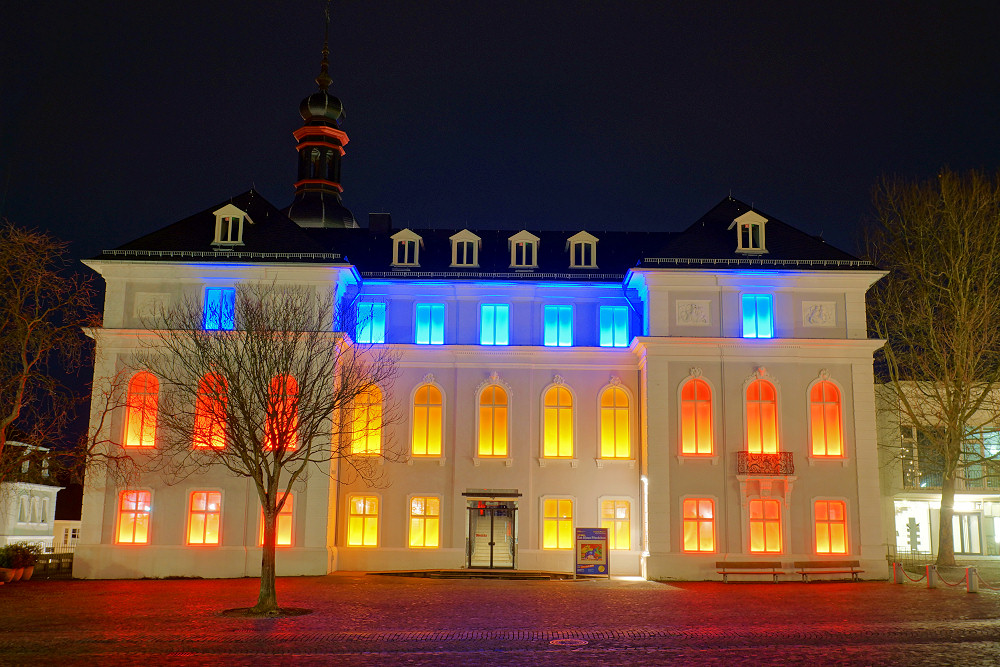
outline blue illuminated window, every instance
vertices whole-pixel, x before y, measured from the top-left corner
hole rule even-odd
[[[357,343],[374,344],[380,344],[385,343],[385,322],[386,304],[379,302],[359,302],[357,311],[356,332],[356,339]]]
[[[573,313],[571,305],[549,305],[544,307],[544,346],[572,346],[573,322]]]
[[[742,338],[774,338],[772,295],[757,294],[743,294],[742,299]]]
[[[505,304],[482,304],[481,309],[481,326],[480,345],[509,345],[509,306]]]
[[[626,347],[629,343],[627,306],[601,306],[599,311],[600,333],[599,345],[603,347]]]
[[[415,340],[416,344],[429,344],[440,345],[444,343],[444,304],[416,304]]]
[[[235,302],[236,292],[235,288],[208,288],[205,293],[204,310],[204,330],[233,330],[235,326]]]

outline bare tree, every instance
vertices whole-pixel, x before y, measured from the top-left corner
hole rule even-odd
[[[81,328],[97,322],[93,306],[94,290],[90,278],[70,273],[66,244],[45,233],[20,228],[5,221],[0,226],[0,460],[17,467],[16,457],[3,457],[4,446],[8,439],[16,439],[33,445],[48,446],[60,437],[82,396],[80,392],[66,386],[63,380],[85,362],[90,348]],[[0,482],[6,473],[0,468]]]
[[[147,326],[154,332],[148,343],[130,362],[131,367],[150,371],[161,382],[157,426],[157,447],[151,463],[167,479],[178,479],[209,466],[220,466],[237,476],[249,478],[255,485],[265,518],[259,599],[250,613],[273,614],[278,612],[275,584],[276,519],[294,483],[314,471],[332,474],[334,458],[344,460],[344,468],[371,484],[380,481],[379,458],[396,458],[388,442],[374,452],[366,448],[369,432],[379,432],[393,416],[380,410],[396,372],[396,355],[387,345],[361,346],[333,330],[335,300],[332,295],[319,295],[311,290],[263,284],[242,284],[236,288],[234,302],[206,306],[193,300],[160,314]]]
[[[997,454],[976,445],[976,435],[987,425],[998,425],[1000,384],[1000,178],[975,172],[960,175],[945,169],[934,181],[918,182],[885,179],[876,189],[874,199],[877,216],[867,232],[868,257],[890,273],[870,291],[869,323],[876,334],[888,341],[877,364],[898,408],[901,423],[916,428],[920,471],[940,476],[941,498],[937,564],[955,565],[952,522],[956,480],[978,476],[997,465]]]

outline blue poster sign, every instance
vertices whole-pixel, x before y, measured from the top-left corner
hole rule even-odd
[[[576,574],[601,575],[610,576],[608,560],[608,530],[604,528],[576,528]]]

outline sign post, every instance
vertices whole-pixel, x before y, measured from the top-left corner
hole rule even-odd
[[[608,560],[608,530],[604,528],[576,528],[576,564],[574,577],[581,574],[610,576],[610,572]]]

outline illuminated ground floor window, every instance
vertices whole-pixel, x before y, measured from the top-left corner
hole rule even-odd
[[[548,498],[543,501],[543,549],[572,549],[574,545],[573,532],[573,500],[567,499]]]
[[[778,553],[782,552],[781,533],[781,511],[779,501],[770,499],[758,499],[749,501],[750,545],[750,551],[757,553]]]
[[[220,544],[221,502],[221,492],[215,491],[196,491],[191,494],[191,499],[189,515],[188,538],[188,544],[215,545]]]
[[[348,546],[378,546],[378,536],[379,502],[378,496],[358,495],[350,497],[349,506],[348,529]]]
[[[275,544],[277,547],[288,546],[292,546],[293,524],[293,494],[289,493],[285,495],[284,504],[279,511],[276,520],[276,527]],[[260,544],[263,545],[264,533],[264,519],[262,510],[261,516],[260,529]]]
[[[626,500],[602,500],[601,505],[601,527],[608,529],[608,548],[613,549],[626,550],[630,549],[630,502]]]
[[[683,550],[687,552],[715,552],[715,522],[714,503],[713,499],[697,498],[688,498],[683,501]]]
[[[132,490],[121,491],[119,499],[119,506],[117,542],[123,544],[147,544],[149,540],[149,526],[151,510],[151,495],[150,491]]]
[[[842,501],[815,501],[815,546],[817,554],[848,554],[847,540],[846,504]]]
[[[435,548],[439,546],[440,504],[440,499],[436,497],[412,497],[410,503],[409,546],[417,548]]]

